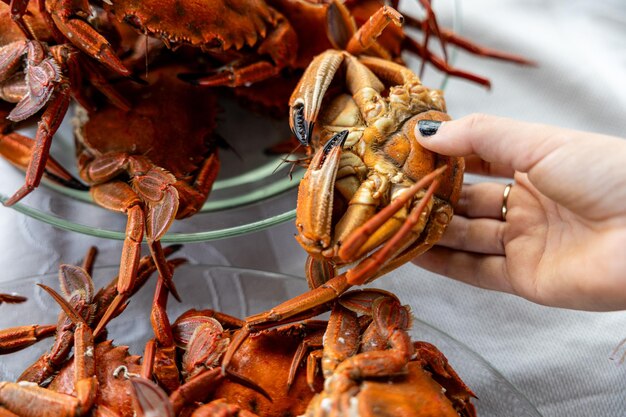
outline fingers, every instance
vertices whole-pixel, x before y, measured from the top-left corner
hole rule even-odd
[[[470,219],[460,216],[454,216],[445,233],[437,244],[448,248],[485,254],[504,255],[504,246],[503,239],[505,223],[499,220],[485,219]]]
[[[526,172],[541,159],[560,146],[567,140],[561,129],[545,125],[533,124],[492,116],[475,114],[455,120],[442,123],[435,134],[431,136],[423,136],[417,131],[416,137],[422,146],[441,154],[457,156],[468,156],[474,154],[490,163],[497,163],[504,167],[517,171]]]
[[[626,205],[616,201],[626,201],[626,149],[626,140],[608,136],[571,130],[545,125],[528,123],[487,115],[470,115],[457,120],[443,122],[438,128],[436,122],[428,121],[429,125],[418,124],[417,140],[426,148],[445,155],[467,156],[472,170],[477,172],[500,175],[514,171],[526,173],[533,186],[545,196],[579,215],[592,220],[605,220],[626,213]]]
[[[432,272],[458,280],[477,287],[493,290],[506,292],[514,294],[515,292],[508,279],[505,256],[496,255],[485,255],[465,252],[439,246],[435,246],[428,251],[411,261],[417,265]]]
[[[461,193],[459,200],[455,208],[455,213],[466,217],[475,218],[482,217],[492,219],[501,219],[502,213],[503,194],[505,185],[497,183],[478,183],[476,184],[464,184]]]
[[[512,178],[514,174],[514,170],[509,166],[494,162],[488,162],[476,155],[470,155],[465,157],[465,171],[473,174],[494,177]]]

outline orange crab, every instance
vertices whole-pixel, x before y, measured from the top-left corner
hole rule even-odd
[[[322,367],[325,378],[324,391],[318,394],[309,405],[304,416],[329,416],[350,414],[364,416],[391,415],[409,417],[449,416],[476,417],[475,409],[470,400],[475,396],[450,366],[442,353],[434,346],[425,342],[412,342],[407,332],[411,324],[410,311],[392,294],[381,290],[370,289],[345,293],[333,307],[325,335],[322,355]],[[364,331],[359,332],[359,319],[367,318],[369,323]]]
[[[172,405],[171,415],[193,411],[194,416],[209,415],[217,409],[242,411],[243,415],[280,416],[301,414],[314,394],[322,389],[322,378],[309,367],[306,373],[298,372],[302,357],[299,353],[313,338],[320,341],[326,323],[314,321],[260,333],[248,339],[234,357],[224,375],[220,367],[222,357],[232,339],[244,322],[234,317],[211,310],[191,310],[183,314],[171,326],[165,310],[168,293],[162,279],[159,279],[153,304],[151,319],[156,338],[148,343],[145,350],[142,377],[147,380],[156,379],[159,388],[144,384],[139,387],[151,391],[162,389],[171,394],[169,399],[160,394],[162,401]],[[159,408],[169,408],[163,404]]]
[[[428,342],[412,341],[408,333],[411,323],[410,308],[401,305],[396,295],[375,288],[348,292],[323,305],[303,311],[293,307],[308,296],[297,297],[287,302],[297,314],[289,315],[265,314],[249,317],[242,328],[235,333],[222,360],[222,370],[228,370],[236,360],[254,364],[259,352],[245,348],[254,338],[264,334],[277,325],[283,325],[278,329],[290,329],[290,324],[331,310],[329,321],[323,324],[323,336],[319,333],[311,333],[300,345],[291,363],[298,364],[307,356],[307,375],[313,375],[320,366],[324,379],[324,389],[315,396],[307,407],[306,416],[359,415],[363,416],[394,415],[417,417],[436,416],[475,417],[475,409],[471,401],[475,396],[472,391],[461,379],[438,349]]]
[[[423,21],[407,18],[408,24],[425,32],[422,44],[414,41],[400,29],[389,31],[379,42],[364,47],[357,38],[350,39],[358,25],[373,26],[378,36],[382,30],[377,24],[371,25],[366,22],[380,10],[398,7],[400,1],[367,0],[327,1],[309,0],[204,0],[192,3],[180,3],[169,0],[119,0],[114,2],[104,1],[101,6],[119,20],[135,28],[140,33],[158,38],[170,47],[189,45],[200,48],[225,65],[215,74],[198,81],[204,84],[238,86],[264,80],[277,75],[284,68],[306,68],[313,56],[331,47],[346,49],[355,54],[355,47],[362,48],[375,56],[401,60],[400,53],[405,50],[418,55],[444,72],[488,85],[488,79],[451,67],[446,61],[445,44],[452,43],[476,54],[526,64],[531,62],[521,57],[477,46],[449,31],[440,28],[428,0],[418,2],[427,14]],[[88,24],[91,3],[87,0],[39,0],[40,6],[52,28],[59,31],[77,47],[122,75],[128,75],[128,70],[114,54],[114,49],[102,34]],[[25,33],[29,33],[28,26],[22,23],[29,0],[12,0],[11,14]],[[439,38],[444,51],[444,58],[439,57],[429,49],[428,42],[431,37]],[[362,30],[367,43],[372,34]]]
[[[57,333],[53,348],[24,372],[17,383],[0,381],[0,416],[9,411],[18,416],[103,415],[130,416],[134,415],[129,377],[140,372],[139,356],[129,356],[127,347],[114,347],[111,341],[94,339],[91,327],[104,312],[116,293],[115,285],[117,278],[96,293],[90,275],[96,251],[92,248],[82,266],[61,265],[59,277],[63,297],[50,288],[42,285],[62,307],[57,326],[29,326],[29,332],[17,332],[20,328],[0,332],[0,352],[5,353],[23,348],[42,338]],[[149,256],[140,261],[140,274],[133,291],[137,291],[156,268]],[[173,247],[166,249],[167,256],[177,248]],[[181,260],[172,260],[172,268]],[[74,356],[68,356],[73,346]]]
[[[419,120],[448,120],[441,91],[424,88],[417,76],[407,68],[389,61],[371,57],[355,57],[345,52],[329,50],[316,58],[302,78],[290,101],[292,131],[301,142],[312,145],[315,153],[299,188],[296,224],[298,229],[297,240],[310,255],[307,274],[311,288],[315,288],[335,275],[337,269],[353,263],[357,264],[341,276],[347,287],[368,282],[427,250],[439,239],[452,217],[453,207],[459,197],[464,171],[463,159],[438,155],[423,149],[412,135]],[[347,93],[335,95],[322,108],[322,100],[335,74],[345,74]]]
[[[178,297],[162,253],[160,239],[167,231],[174,220],[190,216],[199,210],[207,197],[219,170],[219,162],[213,134],[217,109],[215,97],[210,92],[198,90],[175,79],[180,67],[165,67],[150,73],[147,85],[138,85],[129,81],[121,85],[132,104],[130,110],[125,111],[113,106],[105,106],[91,113],[78,109],[75,131],[80,177],[91,186],[91,194],[96,203],[108,209],[125,213],[128,220],[120,267],[120,278],[118,282],[118,296],[94,331],[95,336],[127,298],[129,289],[133,286],[144,232],[157,267],[173,294]]]
[[[10,353],[27,347],[46,337],[55,336],[55,340],[51,349],[44,354],[21,374],[18,380],[42,385],[61,370],[68,359],[74,340],[74,325],[63,311],[59,317],[56,325],[34,325],[5,329],[0,332],[0,354]],[[118,277],[114,278],[108,285],[95,292],[93,287],[93,283],[90,276],[97,249],[91,247],[81,267],[63,264],[60,268],[59,278],[61,290],[66,299],[78,313],[84,315],[85,320],[91,325],[98,323],[117,294],[116,286]],[[156,269],[154,263],[150,257],[143,257],[139,263],[137,277],[132,293],[138,291]],[[179,246],[171,246],[163,249],[166,257],[178,250]],[[181,259],[172,259],[170,265],[175,266],[181,263]]]
[[[44,22],[51,37],[61,44],[70,42],[77,48],[106,66],[113,71],[124,76],[129,76],[130,72],[122,63],[115,53],[115,49],[106,38],[97,32],[88,21],[92,15],[91,6],[88,0],[37,0],[38,6],[34,8],[29,0],[0,0],[10,7],[9,13],[3,12],[15,22],[25,38],[31,40],[35,39],[42,40],[29,19],[34,14],[40,16],[38,20]]]
[[[128,104],[108,83],[98,67],[69,43],[54,44],[53,36],[40,12],[35,7],[30,7],[26,22],[33,32],[34,39],[28,39],[12,24],[8,6],[0,4],[0,86],[0,100],[16,104],[7,114],[3,103],[0,113],[2,117],[0,137],[1,141],[0,152],[8,160],[26,170],[25,184],[3,204],[12,205],[22,199],[38,186],[44,173],[68,186],[79,189],[84,187],[61,168],[53,162],[47,165],[49,149],[53,137],[67,111],[72,96],[84,106],[91,108],[92,104],[89,98],[85,96],[83,89],[83,78],[88,80],[115,105],[124,109],[128,109]],[[34,141],[19,134],[8,134],[10,130],[7,121],[18,122],[28,119],[43,109]]]

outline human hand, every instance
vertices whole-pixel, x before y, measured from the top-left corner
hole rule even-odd
[[[626,139],[483,115],[472,115],[454,121],[444,122],[433,136],[415,135],[423,146],[438,153],[466,157],[466,172],[491,176],[515,178],[508,198],[506,220],[502,218],[504,184],[493,182],[465,184],[453,218],[445,234],[435,247],[412,261],[416,264],[429,270],[476,286],[515,294],[541,304],[577,309],[600,311],[626,309]]]

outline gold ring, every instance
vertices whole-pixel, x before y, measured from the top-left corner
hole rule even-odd
[[[507,205],[511,189],[513,185],[514,184],[510,183],[505,186],[503,193],[503,200],[501,210],[501,216],[503,221],[505,221],[508,210]]]

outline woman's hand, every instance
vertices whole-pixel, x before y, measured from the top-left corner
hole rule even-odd
[[[506,220],[502,218],[504,183],[488,182],[465,185],[453,219],[439,244],[412,262],[427,269],[484,288],[512,293],[545,305],[588,310],[605,310],[626,309],[626,140],[613,137],[483,115],[473,115],[444,123],[433,133],[437,126],[421,123],[416,134],[423,146],[441,154],[466,157],[467,172],[483,175],[514,178],[514,182],[508,198]]]

